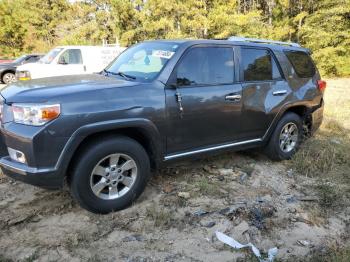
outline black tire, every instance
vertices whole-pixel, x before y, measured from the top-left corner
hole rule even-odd
[[[150,177],[150,162],[149,157],[144,148],[136,141],[127,137],[117,136],[119,137],[112,137],[97,141],[86,148],[78,157],[69,181],[71,192],[74,198],[79,204],[83,208],[95,213],[105,214],[110,212],[124,209],[130,206],[140,195],[144,190]],[[101,160],[110,155],[116,153],[121,154],[125,154],[131,157],[135,161],[137,168],[137,174],[133,184],[130,188],[128,192],[116,199],[102,199],[93,192],[90,182],[91,175],[95,167]]]
[[[9,72],[5,73],[2,77],[2,79],[1,79],[4,84],[9,84],[13,82],[12,80],[15,79],[15,74],[11,72]]]
[[[297,114],[290,112],[288,112],[281,118],[272,134],[268,143],[265,148],[265,153],[267,154],[270,159],[279,161],[284,160],[290,159],[295,153],[298,149],[300,145],[302,138],[303,129],[302,128],[302,120]],[[295,124],[298,129],[297,141],[294,147],[291,151],[287,152],[285,152],[281,149],[280,142],[280,135],[283,128],[290,123],[291,123]]]

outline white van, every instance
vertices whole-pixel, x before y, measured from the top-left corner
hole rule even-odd
[[[108,64],[122,52],[125,48],[118,46],[58,46],[50,51],[36,63],[30,63],[17,67],[16,76],[18,80],[26,80],[49,77],[58,76],[84,74],[88,74],[102,71]]]

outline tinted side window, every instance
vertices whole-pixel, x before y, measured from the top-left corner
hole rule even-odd
[[[199,47],[190,49],[185,55],[185,56],[180,62],[177,68],[177,83],[180,85],[210,85],[229,84],[234,82],[234,74],[233,49],[229,47]]]
[[[314,76],[316,70],[314,65],[310,57],[307,53],[300,51],[285,51],[285,53],[287,57],[291,63],[293,65],[294,69],[299,77],[306,78]]]
[[[244,76],[244,81],[259,81],[274,80],[282,78],[278,68],[278,67],[275,61],[268,50],[259,49],[243,48],[241,52],[242,56],[242,60]]]
[[[59,62],[63,64],[82,64],[82,59],[81,50],[79,49],[67,49],[60,57]]]

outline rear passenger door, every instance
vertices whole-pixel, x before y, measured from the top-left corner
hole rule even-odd
[[[262,138],[264,136],[279,108],[284,102],[291,91],[285,79],[284,79],[282,71],[272,51],[266,48],[260,48],[242,47],[240,50],[240,76],[242,83],[242,90],[243,96],[241,130],[243,138],[248,139]]]
[[[234,47],[230,46],[217,45],[211,46],[194,46],[187,50],[177,64],[169,80],[166,91],[166,95],[167,117],[168,117],[167,152],[171,153],[194,150],[232,141],[236,139],[239,133],[241,110],[241,84],[236,82],[235,77],[234,54]]]

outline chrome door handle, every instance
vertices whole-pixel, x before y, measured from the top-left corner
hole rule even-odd
[[[275,96],[279,96],[287,94],[287,90],[277,90],[279,91],[274,91],[273,94]]]
[[[241,95],[237,94],[233,94],[231,95],[227,95],[225,96],[225,100],[236,101],[240,101],[241,99]]]

